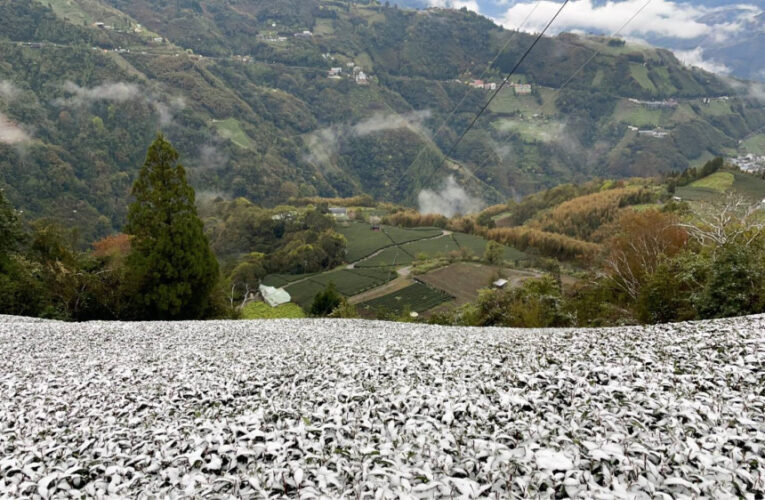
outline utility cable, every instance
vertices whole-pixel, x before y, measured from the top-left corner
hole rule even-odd
[[[515,73],[549,28],[559,16],[570,0],[565,0],[552,18],[534,40],[518,61],[484,105],[475,116],[467,128],[466,128],[448,151],[434,171],[434,173],[441,169],[448,159],[454,152],[469,131],[474,127],[478,120]]]

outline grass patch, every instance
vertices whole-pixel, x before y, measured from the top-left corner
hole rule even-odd
[[[758,134],[748,138],[741,143],[741,147],[746,154],[765,155],[765,134]]]
[[[305,314],[302,308],[296,304],[290,303],[281,305],[277,307],[272,307],[262,302],[249,302],[242,310],[242,315],[243,319],[285,319],[304,318]]]
[[[420,283],[416,283],[403,289],[384,296],[359,304],[359,309],[367,311],[383,312],[392,313],[398,315],[406,310],[421,313],[452,299],[452,297],[446,293],[429,287]]]
[[[253,149],[254,144],[241,127],[241,125],[237,119],[233,118],[229,118],[225,120],[213,120],[212,123],[221,137],[229,140],[238,146],[244,149]]]
[[[664,123],[664,112],[659,109],[650,109],[642,105],[628,102],[629,101],[621,101],[617,106],[613,116],[615,120],[635,126],[643,128],[648,127],[652,128],[660,126]]]
[[[732,187],[735,181],[735,178],[733,174],[729,172],[716,172],[706,177],[698,180],[690,184],[690,188],[697,188],[713,190],[722,194]]]
[[[648,72],[648,68],[642,64],[638,63],[630,63],[629,65],[630,75],[640,86],[654,94],[657,93],[656,87],[650,78]]]

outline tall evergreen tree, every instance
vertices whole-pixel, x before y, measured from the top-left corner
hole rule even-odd
[[[210,305],[210,296],[219,274],[217,261],[203,232],[203,225],[196,211],[194,190],[187,182],[184,167],[178,162],[179,154],[160,133],[148,150],[146,160],[131,191],[135,200],[130,206],[125,231],[132,236],[132,250],[127,260],[128,285],[132,290],[135,317],[145,319],[196,319],[204,316]]]

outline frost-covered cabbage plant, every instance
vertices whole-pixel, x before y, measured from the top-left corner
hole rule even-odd
[[[153,495],[159,497],[490,498],[553,497],[606,498],[761,498],[765,491],[765,316],[651,327],[584,330],[525,330],[452,328],[376,322],[300,320],[296,321],[70,324],[0,319],[0,496],[76,497]]]

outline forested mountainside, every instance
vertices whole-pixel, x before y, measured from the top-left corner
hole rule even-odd
[[[765,119],[765,105],[743,85],[732,86],[711,74],[682,66],[670,52],[626,45],[622,41],[565,34],[543,39],[447,162],[442,157],[533,40],[529,35],[503,30],[485,18],[465,11],[436,9],[413,11],[378,4],[327,0],[180,0],[172,2],[149,0],[48,0],[29,2],[0,1],[0,185],[14,205],[35,216],[55,216],[80,228],[86,241],[114,232],[124,223],[129,190],[150,142],[159,128],[174,142],[200,196],[244,197],[268,206],[299,196],[350,196],[366,193],[379,200],[415,205],[422,189],[439,189],[450,175],[473,196],[489,204],[569,181],[581,181],[595,176],[620,177],[678,171],[713,157],[759,151]]]

